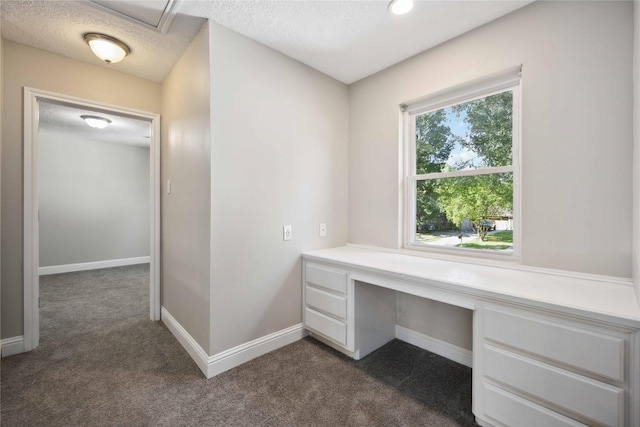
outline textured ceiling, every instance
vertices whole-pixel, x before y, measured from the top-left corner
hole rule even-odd
[[[133,145],[144,147],[150,147],[150,122],[102,112],[56,104],[39,102],[39,124],[41,130],[66,135],[73,135],[74,138],[100,142]],[[103,129],[95,129],[85,123],[80,115],[93,115],[103,117],[113,122]]]
[[[534,0],[495,1],[475,0],[416,1],[412,12],[402,16],[393,16],[387,12],[388,1],[337,0],[333,1],[217,1],[193,0],[183,2],[179,12],[195,16],[205,16],[224,26],[247,36],[348,84],[379,71],[425,50],[529,4]]]
[[[200,18],[176,16],[168,33],[164,34],[142,25],[135,24],[130,21],[94,6],[88,2],[80,1],[25,1],[1,0],[0,4],[2,15],[2,37],[6,39],[83,61],[102,66],[158,82],[162,82],[178,60],[205,20]],[[94,32],[104,33],[117,38],[129,45],[132,54],[119,64],[108,65],[95,57],[83,40],[83,33]]]
[[[163,81],[195,35],[206,18],[249,37],[346,83],[351,83],[524,6],[533,0],[497,1],[493,0],[417,1],[413,11],[403,16],[391,16],[387,11],[388,0],[320,0],[316,1],[234,0],[217,1],[201,0],[183,0],[177,7],[178,13],[166,35],[157,31],[110,13],[83,0],[36,1],[18,0],[2,0],[2,37],[7,39],[84,61],[104,66],[159,82]],[[120,39],[131,47],[133,53],[120,64],[105,65],[92,54],[81,38],[84,32],[103,32]]]

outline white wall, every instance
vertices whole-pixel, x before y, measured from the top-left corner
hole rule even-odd
[[[279,53],[218,25],[211,25],[213,136],[212,140],[211,355],[297,324],[301,322],[301,272],[300,255],[303,251],[344,245],[347,241],[348,91],[347,86]],[[292,241],[282,241],[282,228],[286,223],[293,226]],[[328,225],[328,237],[319,238],[319,225],[322,221]]]
[[[631,166],[632,140],[631,115],[632,97],[630,88],[631,80],[632,18],[630,2],[538,2],[352,85],[350,111],[349,230],[351,242],[394,248],[398,240],[398,104],[512,66],[523,64],[522,180],[523,184],[522,263],[526,265],[625,277],[631,276]]]
[[[71,133],[41,130],[39,134],[40,246],[40,267],[150,256],[149,233],[149,148],[76,139]]]
[[[162,305],[180,323],[205,351],[209,348],[210,265],[211,137],[209,42],[208,25],[206,23],[162,84],[161,167],[162,193],[161,197],[162,245],[161,255]],[[171,194],[167,193],[167,179],[171,179]]]
[[[1,247],[2,339],[23,335],[23,174],[23,119],[23,87],[27,86],[38,89],[149,112],[160,112],[160,84],[118,72],[116,65],[109,69],[75,60],[9,41],[3,40],[2,57],[2,153]],[[97,80],[102,84],[96,85]]]
[[[300,253],[305,250],[344,245],[347,237],[347,147],[348,91],[346,86],[283,55],[214,23],[206,23],[162,85],[162,231],[162,304],[199,344],[211,355],[300,323],[301,279]],[[293,241],[282,241],[283,224],[293,225]],[[330,233],[327,238],[319,238],[319,222],[326,222]],[[166,194],[166,181],[171,178],[171,194]]]
[[[537,2],[350,86],[349,159],[349,242],[393,248],[397,248],[399,224],[398,201],[399,161],[398,134],[398,104],[519,64],[523,65],[522,92],[522,264],[526,265],[624,277],[631,277],[632,147],[632,64],[633,16],[630,2]],[[422,323],[428,335],[442,336],[441,329],[460,320],[459,314],[428,316],[417,323],[399,298],[399,323],[405,325]],[[436,312],[432,302],[423,301],[413,304],[414,311],[420,304],[424,313]],[[467,329],[460,333],[470,337]]]

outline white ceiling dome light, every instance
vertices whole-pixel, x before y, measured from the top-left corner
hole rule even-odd
[[[388,9],[392,14],[397,15],[402,15],[408,13],[413,7],[413,0],[393,0],[388,4]]]
[[[87,115],[81,115],[80,117],[90,126],[94,128],[102,129],[109,125],[112,122],[109,119],[97,116]]]
[[[83,36],[86,42],[96,56],[108,64],[117,63],[123,60],[130,52],[130,48],[123,42],[113,37],[107,35],[96,33],[88,33]]]

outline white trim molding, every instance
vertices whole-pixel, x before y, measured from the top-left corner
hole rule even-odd
[[[206,377],[210,378],[265,354],[304,338],[307,334],[301,323],[262,337],[213,355],[209,356],[195,340],[163,306],[161,312],[161,318],[163,322],[189,354]]]
[[[191,357],[206,377],[211,378],[208,374],[208,355],[197,342],[167,310],[164,306],[161,309],[161,320],[175,337]]]
[[[122,259],[116,259],[110,260],[89,262],[60,265],[39,267],[38,272],[40,276],[47,275],[71,272],[91,270],[124,266],[150,263],[150,256],[144,256],[142,257],[138,257]]]
[[[127,115],[149,122],[151,127],[150,144],[150,169],[149,173],[150,193],[150,316],[151,320],[160,320],[160,114],[142,111],[93,101],[56,93],[25,87],[23,118],[24,123],[23,188],[24,199],[23,212],[23,245],[24,339],[25,352],[36,348],[39,342],[39,239],[38,135],[39,117],[39,102],[42,101]]]
[[[1,357],[9,356],[25,352],[25,343],[24,336],[18,336],[14,337],[8,338],[0,340]]]
[[[24,346],[25,352],[37,347],[39,343],[39,278],[37,272],[37,268],[39,264],[39,221],[38,156],[38,137],[39,115],[38,98],[37,91],[24,87],[24,106],[23,119],[24,125],[23,136],[24,140],[23,149],[23,159],[24,163],[23,172],[23,282],[24,301],[23,322]]]
[[[408,343],[466,366],[472,368],[472,351],[455,345],[432,337],[422,333],[407,328],[400,325],[396,325],[396,338],[400,340]]]
[[[410,250],[445,254],[462,255],[473,258],[500,259],[510,261],[521,261],[521,187],[520,183],[521,179],[521,88],[522,64],[470,81],[430,94],[420,99],[400,104],[401,121],[399,142],[403,159],[401,173],[399,177],[402,183],[402,195],[399,200],[400,221],[403,225],[403,241],[402,248]],[[480,251],[476,249],[460,248],[450,245],[429,245],[421,244],[416,241],[416,188],[418,182],[422,181],[470,176],[508,174],[512,174],[512,222],[513,240],[512,251]],[[508,91],[512,92],[512,130],[511,141],[512,159],[511,164],[494,167],[481,167],[474,169],[443,172],[418,173],[416,162],[417,139],[416,134],[416,119],[420,115]]]

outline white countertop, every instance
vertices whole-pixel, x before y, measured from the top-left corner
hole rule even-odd
[[[401,279],[424,283],[424,285],[434,284],[445,285],[456,291],[481,296],[518,302],[531,303],[543,307],[548,305],[581,314],[596,315],[603,320],[613,321],[635,327],[640,327],[640,307],[632,282],[624,280],[576,273],[558,272],[551,270],[490,266],[404,254],[392,251],[351,246],[304,252],[303,257],[307,260],[326,261],[375,273],[384,273],[394,275]]]

